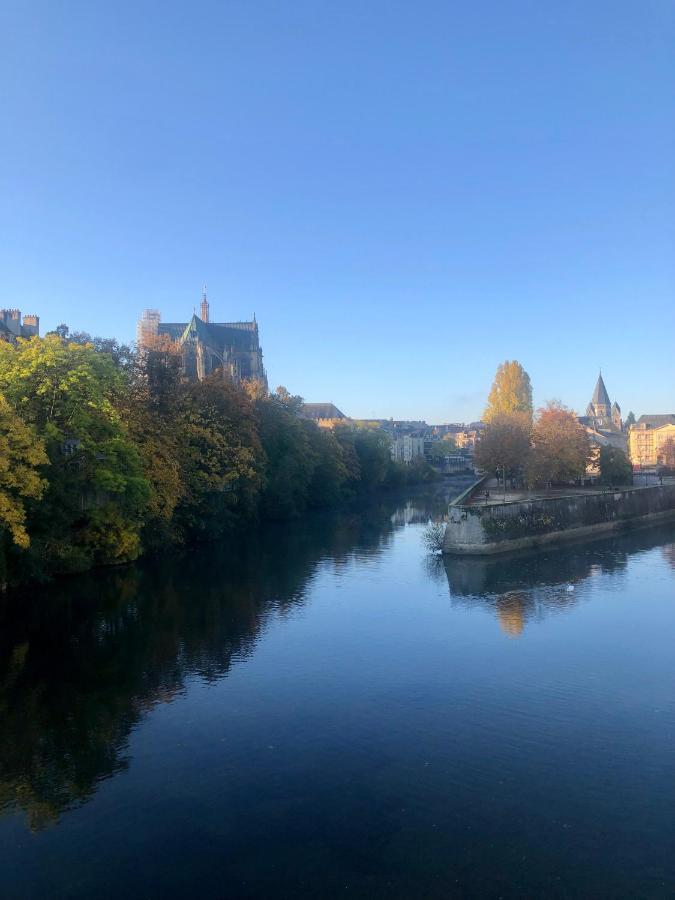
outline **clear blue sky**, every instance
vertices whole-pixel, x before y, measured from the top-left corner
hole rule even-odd
[[[333,401],[351,416],[423,417],[432,422],[477,418],[499,361],[517,357],[531,374],[537,403],[554,396],[583,412],[601,365],[611,397],[637,413],[675,411],[675,10],[672,0],[520,2],[300,2],[40,2],[5,0],[0,13],[1,142],[0,193],[0,304],[41,314],[44,330],[64,321],[74,328],[130,340],[143,307],[159,307],[165,320],[187,320],[207,281],[213,319],[258,318],[269,378],[312,401]]]

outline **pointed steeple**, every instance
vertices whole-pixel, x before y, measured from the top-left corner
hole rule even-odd
[[[200,308],[201,318],[205,323],[209,323],[209,303],[207,298],[206,285],[204,283],[203,288],[202,298]]]
[[[601,406],[606,407],[606,414],[609,414],[611,404],[609,396],[603,380],[601,372],[600,372],[591,401],[592,405],[596,407]]]

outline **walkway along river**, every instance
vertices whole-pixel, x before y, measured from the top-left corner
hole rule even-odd
[[[459,896],[670,897],[675,877],[672,843],[675,784],[672,749],[675,732],[675,541],[672,526],[515,559],[429,558],[420,543],[425,521],[446,510],[446,495],[379,498],[362,511],[316,517],[254,535],[238,545],[89,574],[1,600],[0,619],[0,892],[3,897],[439,897]]]

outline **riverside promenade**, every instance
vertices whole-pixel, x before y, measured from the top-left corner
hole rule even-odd
[[[505,503],[570,496],[575,494],[584,495],[607,492],[606,486],[590,487],[572,487],[528,489],[513,489],[507,486],[505,493],[502,483],[493,477],[481,482],[479,486],[463,500],[463,504],[473,506],[495,506]]]

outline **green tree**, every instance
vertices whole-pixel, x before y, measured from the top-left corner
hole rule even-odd
[[[184,439],[181,462],[186,491],[176,513],[185,528],[193,534],[212,539],[232,525],[234,518],[253,514],[261,481],[261,452],[253,406],[244,392],[218,373],[200,381],[194,382],[187,386],[184,406],[177,425]]]
[[[48,460],[43,441],[39,439],[31,427],[24,423],[10,406],[4,396],[0,393],[0,544],[2,540],[2,531],[6,530],[15,545],[24,549],[29,546],[30,540],[26,525],[25,500],[30,499],[38,500],[42,495],[47,484],[40,473],[41,467],[47,465]]]
[[[432,463],[443,463],[446,457],[454,454],[456,450],[455,442],[451,439],[441,439],[443,440],[432,441],[429,455]]]
[[[603,483],[611,486],[620,485],[628,485],[632,484],[632,467],[624,452],[622,450],[609,446],[601,446],[599,454],[599,461],[600,479]]]
[[[29,518],[29,532],[34,539],[31,552],[36,551],[49,568],[60,570],[83,569],[93,564],[133,559],[140,551],[140,532],[148,491],[138,454],[118,413],[116,402],[126,389],[126,380],[107,354],[97,353],[92,346],[68,344],[56,335],[19,342],[16,346],[0,345],[0,389],[15,412],[43,441],[49,458],[48,487],[41,502],[32,508]]]
[[[360,477],[358,484],[358,489],[363,492],[372,491],[385,484],[392,469],[391,450],[391,442],[389,436],[381,430],[357,430],[354,434],[354,446],[359,463]]]
[[[311,444],[307,423],[301,419],[278,393],[269,398],[258,401],[256,405],[259,433],[264,453],[264,489],[262,497],[262,512],[265,517],[276,519],[296,516],[306,508],[317,459],[317,455]]]
[[[167,343],[149,351],[136,354],[129,375],[129,390],[120,400],[121,412],[140,455],[144,474],[150,486],[150,490],[143,531],[143,545],[152,548],[183,540],[185,536],[174,519],[175,510],[187,493],[183,463],[185,438],[181,425],[186,403],[186,386],[182,377],[182,359],[174,345]]]
[[[631,410],[627,416],[624,424],[627,430],[631,426],[635,424],[636,420],[635,414]]]
[[[304,402],[303,397],[297,395],[293,395],[283,386],[278,386],[273,395],[274,399],[290,413],[297,415],[301,410]]]
[[[303,422],[315,460],[314,470],[308,489],[308,506],[313,507],[326,507],[335,506],[342,502],[347,495],[347,485],[349,474],[342,447],[331,429],[319,428],[312,421]]]
[[[483,415],[484,423],[490,423],[494,418],[503,414],[518,413],[523,413],[532,421],[533,414],[532,397],[532,389],[529,375],[518,361],[506,361],[499,365],[495,377],[488,399],[488,403]]]
[[[337,426],[333,431],[333,435],[340,446],[342,460],[346,473],[346,478],[343,492],[349,495],[353,495],[357,492],[361,478],[361,466],[358,453],[356,449],[355,436],[359,431],[349,426]]]

